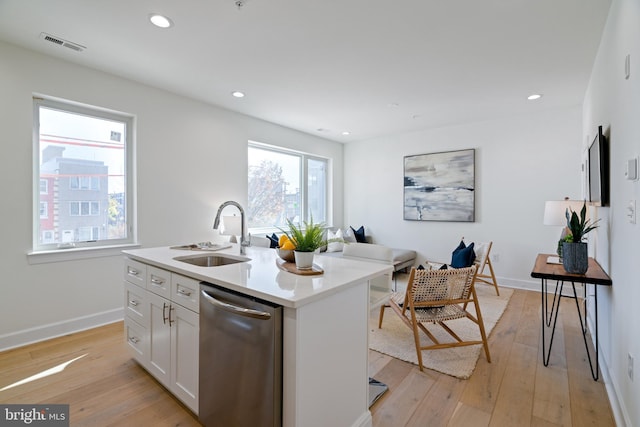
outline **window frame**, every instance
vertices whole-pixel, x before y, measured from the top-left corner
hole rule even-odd
[[[310,220],[310,210],[308,184],[309,186],[309,160],[324,162],[326,168],[325,175],[325,194],[324,221],[318,221],[316,217],[313,222],[324,222],[328,227],[332,222],[331,200],[332,194],[330,184],[332,181],[332,159],[319,155],[264,143],[251,140],[249,140],[247,148],[253,148],[298,157],[300,166],[299,178],[301,195],[300,200],[301,206],[300,210],[303,222]],[[279,227],[251,227],[247,226],[249,233],[258,234],[276,232],[280,232]]]
[[[88,258],[96,256],[109,255],[120,251],[123,247],[138,246],[137,239],[137,221],[135,183],[136,179],[135,162],[135,116],[131,114],[34,93],[33,97],[32,156],[33,195],[32,222],[32,248],[28,256],[37,256],[38,259],[30,258],[31,263],[47,262],[67,259]],[[124,140],[124,154],[125,170],[124,185],[125,197],[124,220],[126,226],[127,234],[125,238],[77,242],[70,244],[62,242],[50,243],[40,243],[40,236],[42,232],[51,230],[41,230],[40,223],[40,190],[41,175],[40,126],[40,107],[47,108],[69,113],[124,123],[124,131],[122,136]],[[89,189],[80,188],[76,191],[92,190],[92,182],[89,178]]]

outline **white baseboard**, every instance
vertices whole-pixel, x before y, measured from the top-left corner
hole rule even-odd
[[[124,307],[116,309],[55,323],[50,324],[11,333],[0,336],[0,351],[3,351],[33,343],[65,335],[75,332],[81,331],[123,320],[124,316]]]
[[[367,410],[360,416],[352,426],[353,427],[371,427],[372,425],[372,418],[371,414],[369,410]]]

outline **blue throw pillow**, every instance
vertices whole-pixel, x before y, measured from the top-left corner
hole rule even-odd
[[[278,235],[277,237],[275,233],[273,233],[272,236],[266,235],[270,242],[270,248],[277,248],[279,245],[279,240]]]
[[[462,240],[457,248],[453,251],[452,256],[451,267],[456,268],[461,268],[470,267],[474,262],[476,257],[474,249],[474,243],[470,243],[467,247]]]
[[[366,237],[365,234],[364,226],[361,226],[359,229],[355,230],[352,226],[350,227],[353,232],[356,239],[356,242],[361,243],[367,243]]]

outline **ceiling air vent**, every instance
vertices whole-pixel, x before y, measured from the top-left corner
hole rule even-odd
[[[48,42],[74,50],[80,52],[86,49],[86,47],[51,35],[44,32],[40,34],[40,38]]]

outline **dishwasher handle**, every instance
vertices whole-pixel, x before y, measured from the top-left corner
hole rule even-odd
[[[211,304],[223,310],[236,314],[247,317],[255,318],[265,320],[271,319],[271,314],[263,311],[260,311],[242,307],[240,307],[227,303],[221,301],[213,297],[204,290],[201,291],[202,296]]]

